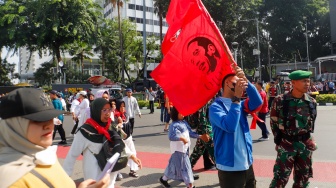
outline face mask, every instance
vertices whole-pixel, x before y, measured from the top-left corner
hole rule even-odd
[[[234,91],[235,93],[235,89],[236,83],[232,83],[233,87],[234,88],[231,88],[227,85],[233,93]]]

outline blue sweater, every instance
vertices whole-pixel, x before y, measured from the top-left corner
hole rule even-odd
[[[236,171],[247,170],[253,161],[252,152],[252,139],[247,119],[247,114],[244,110],[244,100],[240,104],[232,103],[229,98],[218,97],[210,107],[209,110],[209,117],[213,130],[213,135],[216,164],[217,168],[221,170],[232,171]],[[262,100],[256,88],[250,82],[246,90],[247,94],[250,99],[248,105],[251,111],[262,105]]]

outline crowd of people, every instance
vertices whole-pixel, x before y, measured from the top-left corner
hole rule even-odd
[[[289,75],[290,81],[281,84],[277,81],[266,83],[265,91],[263,82],[252,83],[248,81],[243,71],[239,66],[233,65],[232,72],[223,78],[220,92],[199,110],[185,117],[176,109],[163,89],[158,87],[154,92],[153,88],[145,89],[145,95],[150,105],[150,114],[154,113],[154,101],[159,102],[160,120],[164,127],[162,132],[167,132],[172,154],[162,175],[158,180],[163,187],[170,187],[168,180],[176,180],[184,182],[187,187],[195,187],[194,181],[200,178],[193,173],[193,168],[199,158],[203,156],[205,170],[218,170],[219,187],[247,188],[258,187],[253,168],[253,160],[252,137],[249,130],[254,126],[248,123],[248,117],[250,113],[260,127],[262,136],[258,141],[268,141],[270,133],[274,135],[277,154],[273,171],[275,175],[269,187],[285,187],[292,170],[294,169],[294,187],[307,187],[312,176],[312,152],[317,149],[315,141],[311,134],[314,130],[314,124],[316,116],[316,100],[309,95],[315,87],[318,92],[325,90],[319,84],[314,85],[310,80],[311,71],[294,71]],[[79,91],[71,96],[66,102],[62,93],[54,90],[47,93],[37,89],[29,88],[22,88],[13,91],[1,98],[0,109],[0,187],[76,187],[70,177],[77,157],[83,155],[82,161],[84,180],[78,187],[114,187],[115,182],[123,178],[119,171],[127,166],[130,170],[128,175],[135,178],[139,177],[137,171],[142,168],[141,159],[138,159],[133,137],[136,116],[142,117],[138,102],[131,89],[126,89],[126,95],[121,99],[111,98],[109,92],[105,90],[100,90],[93,94],[89,91]],[[75,136],[62,167],[58,162],[56,154],[57,146],[51,144],[57,131],[61,138],[59,145],[68,144],[63,126],[65,110],[68,110],[73,120],[73,128],[71,133]],[[107,175],[103,173],[106,162],[115,152],[120,155],[115,167]],[[192,150],[190,146],[190,138],[196,138],[196,145]],[[327,92],[334,92],[332,84],[325,85]],[[269,114],[271,127],[267,128],[265,121]]]

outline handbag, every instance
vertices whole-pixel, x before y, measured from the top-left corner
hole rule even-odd
[[[121,138],[120,137],[117,132],[110,130],[108,131],[111,137],[111,141],[107,140],[104,136],[103,141],[104,139],[102,148],[98,154],[94,154],[97,160],[99,166],[102,172],[107,162],[116,152],[120,153],[120,156],[117,161],[113,169],[112,168],[112,172],[118,171],[126,167],[127,166],[128,158],[125,151],[125,145]]]

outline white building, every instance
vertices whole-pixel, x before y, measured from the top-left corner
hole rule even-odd
[[[144,7],[144,0],[130,0],[126,2],[125,1],[122,7],[120,7],[121,17],[122,18],[127,18],[132,21],[136,23],[137,27],[137,31],[139,31],[143,36],[144,11],[143,13]],[[146,10],[146,28],[147,36],[155,34],[153,35],[159,36],[160,30],[159,17],[154,12],[154,1],[152,0],[145,0]],[[111,18],[109,19],[116,18],[118,15],[117,6],[115,7],[114,8],[110,1],[107,1],[103,8],[104,8],[104,17],[107,18]],[[162,31],[164,35],[169,27],[164,18],[163,22],[163,26]]]
[[[52,57],[49,56],[49,52],[43,52],[41,57],[37,52],[33,52],[31,56],[30,63],[28,63],[30,52],[25,48],[21,48],[19,52],[18,72],[21,78],[20,81],[23,82],[29,82],[30,78],[33,78],[33,73],[39,68],[40,68],[42,63],[52,61]],[[143,0],[130,0],[124,3],[120,10],[122,19],[127,18],[135,22],[137,27],[137,31],[143,35],[143,21],[144,11]],[[146,31],[147,36],[152,35],[159,36],[160,30],[159,22],[159,18],[154,12],[154,0],[146,0]],[[85,60],[83,67],[84,67],[84,72],[93,75],[101,75],[102,73],[100,64],[98,64],[99,60],[98,54],[95,54],[92,58],[92,62]],[[118,13],[117,7],[113,8],[113,7],[110,1],[104,1],[106,4],[100,3],[103,8],[103,13],[105,18],[109,18],[111,19],[117,17]],[[165,34],[168,28],[168,26],[164,18],[162,33]],[[131,66],[131,76],[135,76],[136,70],[138,66]],[[66,60],[70,60],[71,56],[67,53],[62,55],[62,59]],[[148,63],[148,71],[152,70],[154,66]],[[76,67],[76,65],[70,65],[72,66]],[[27,68],[27,63],[29,65]],[[158,62],[155,63],[158,64]]]

